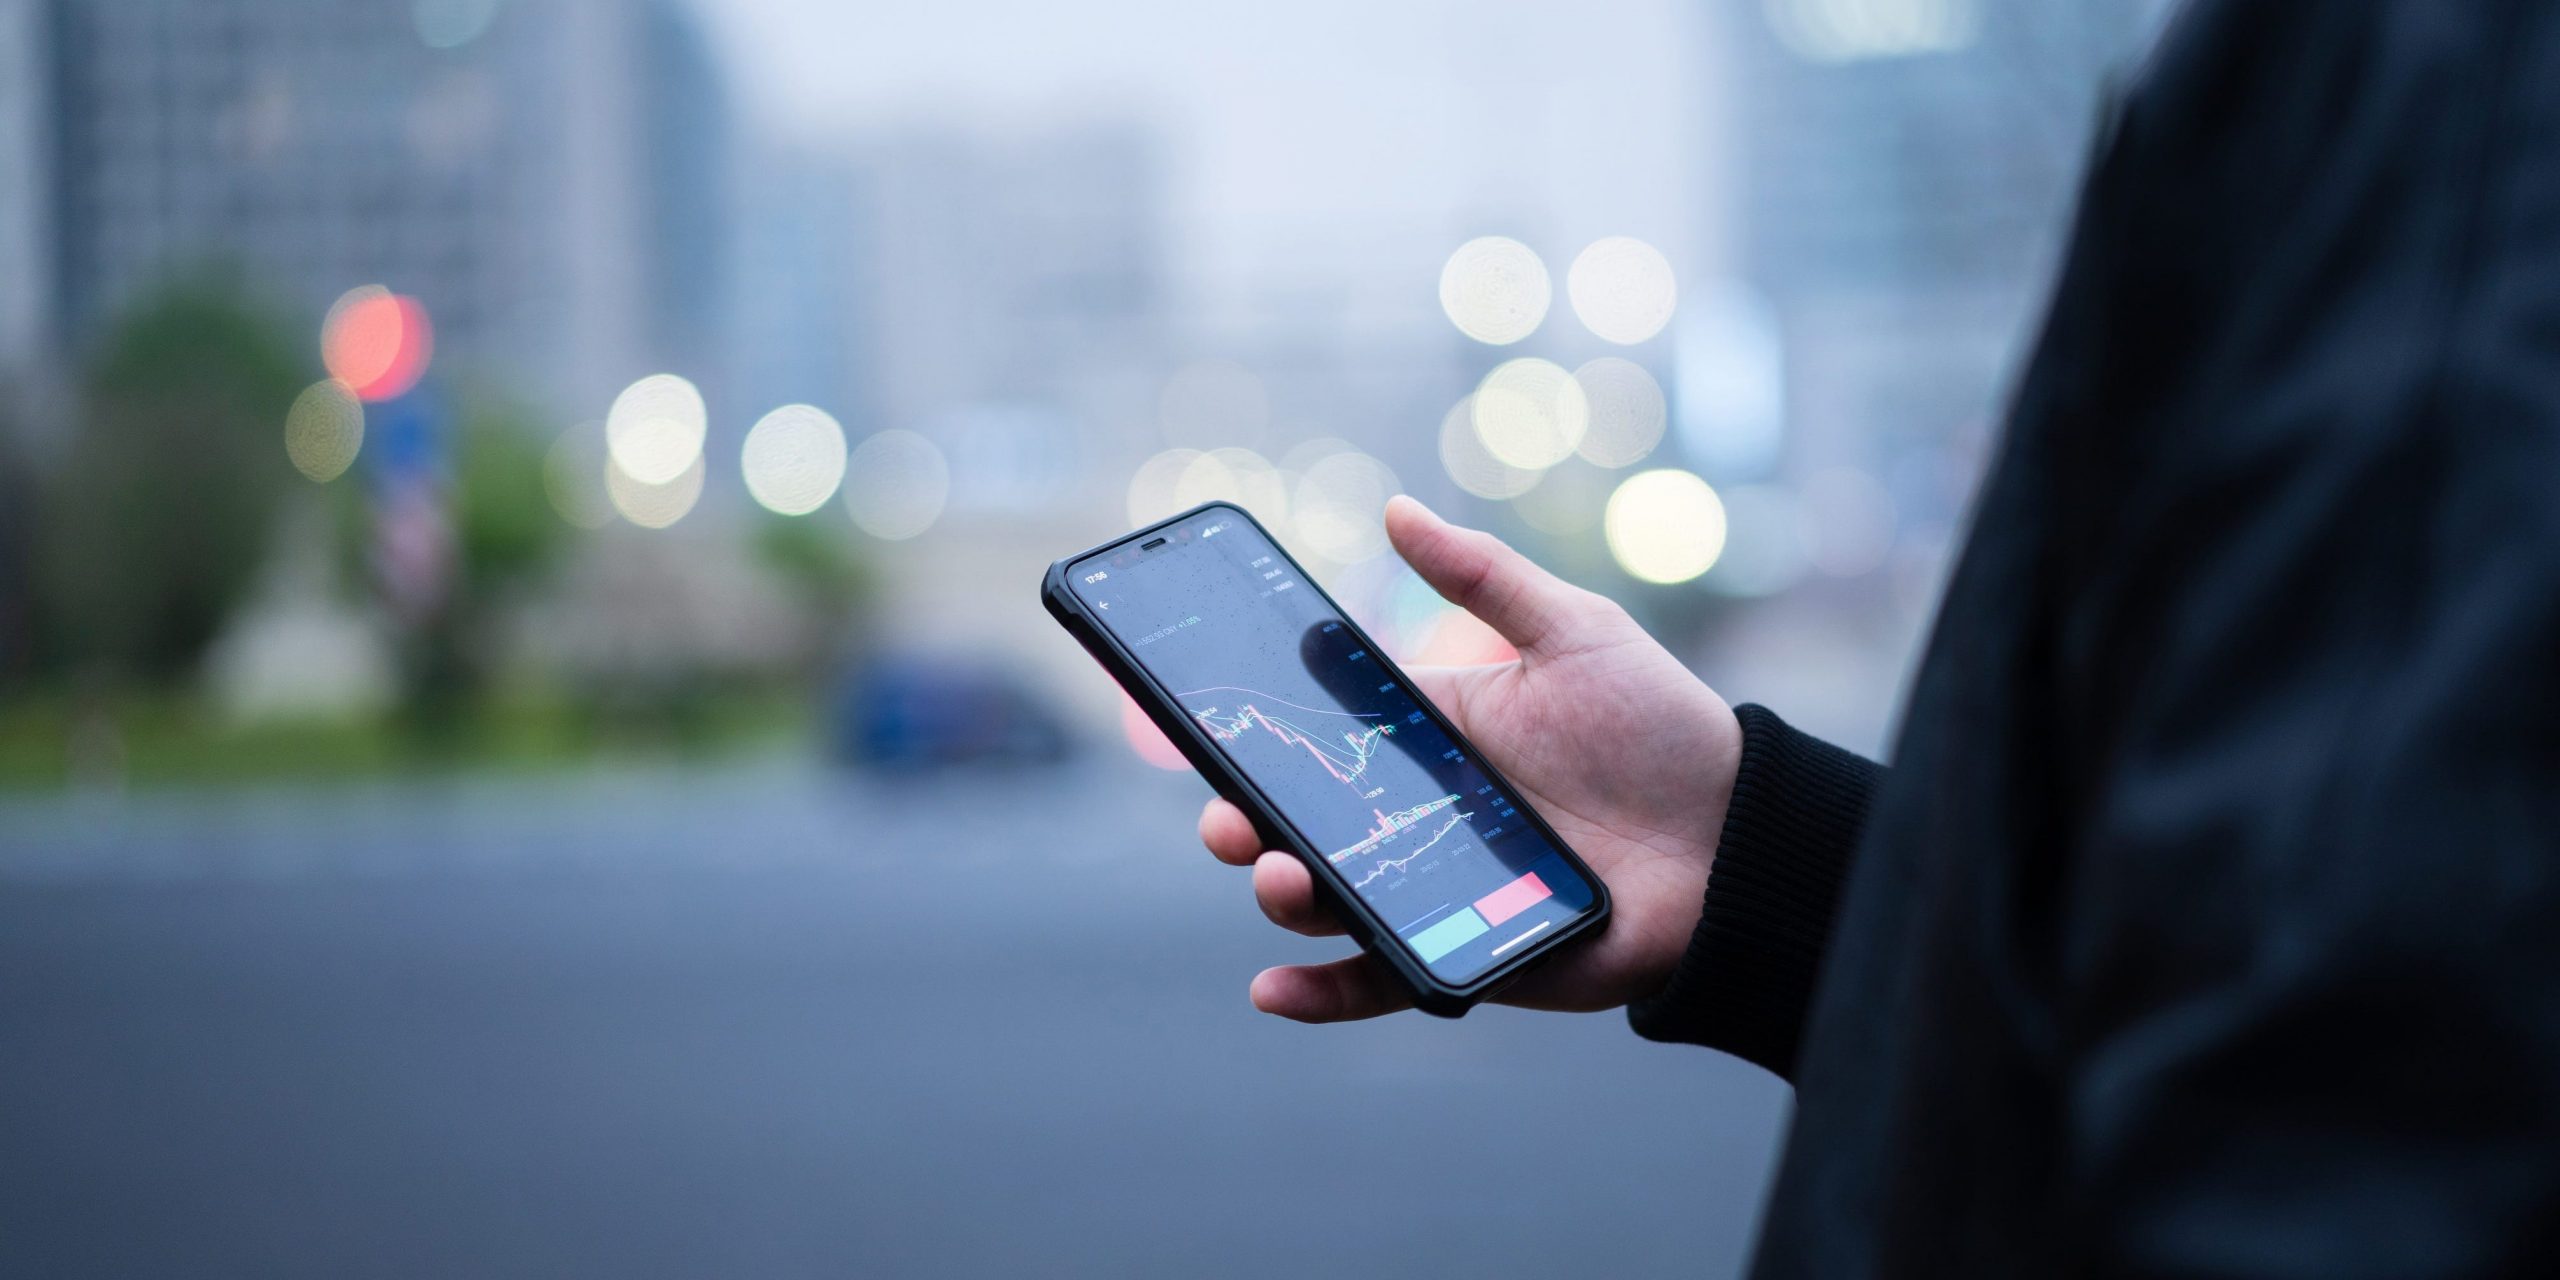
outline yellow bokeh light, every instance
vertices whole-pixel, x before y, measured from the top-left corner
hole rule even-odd
[[[1605,537],[1614,559],[1626,573],[1647,583],[1670,584],[1693,580],[1711,568],[1723,551],[1728,526],[1722,502],[1707,481],[1685,470],[1659,469],[1639,473],[1622,482],[1608,500],[1603,519]]]
[[[1516,468],[1539,472],[1573,454],[1589,428],[1590,406],[1579,382],[1559,365],[1541,358],[1510,359],[1487,373],[1472,396],[1471,419],[1484,450],[1496,460]]]
[[[546,453],[544,468],[545,491],[556,513],[572,527],[589,530],[602,529],[614,518],[616,510],[608,490],[608,470],[611,466],[601,421],[587,421],[564,430]]]
[[[1495,500],[1513,499],[1539,485],[1541,472],[1512,466],[1487,453],[1474,427],[1471,396],[1462,398],[1444,416],[1439,435],[1439,453],[1444,468],[1458,487],[1475,496]]]
[[[940,516],[948,499],[950,478],[946,457],[932,441],[911,430],[891,429],[874,434],[855,449],[849,459],[842,493],[854,522],[867,533],[888,540],[903,540],[925,532]]]
[[[835,494],[845,475],[848,454],[843,429],[830,414],[807,404],[784,405],[765,415],[751,428],[741,447],[741,472],[751,496],[765,509],[787,516],[805,515],[824,505]]]
[[[1668,419],[1667,400],[1661,386],[1646,369],[1632,361],[1612,356],[1590,360],[1573,373],[1589,405],[1589,427],[1575,449],[1583,459],[1604,468],[1632,466],[1651,454],[1663,436]]]
[[[1460,246],[1444,264],[1439,287],[1441,306],[1452,323],[1467,337],[1492,345],[1509,345],[1531,335],[1543,321],[1552,301],[1552,282],[1543,261],[1528,246],[1510,238],[1494,236],[1475,239]]]
[[[626,477],[645,485],[665,485],[674,481],[699,460],[707,428],[707,415],[703,399],[692,383],[678,375],[661,373],[644,377],[627,386],[614,400],[606,420],[606,439],[614,462]]]
[[[1668,261],[1656,247],[1632,237],[1614,236],[1595,241],[1578,255],[1568,271],[1567,288],[1573,310],[1591,332],[1607,341],[1627,345],[1648,341],[1671,321],[1677,302],[1676,278]]]
[[[360,399],[349,385],[334,378],[312,384],[297,396],[289,410],[285,426],[285,448],[291,464],[308,479],[325,483],[342,475],[358,456],[364,437],[364,416]]]
[[[1299,479],[1294,494],[1295,530],[1301,541],[1318,555],[1342,565],[1356,564],[1384,552],[1388,548],[1382,521],[1386,501],[1402,490],[1398,478],[1383,462],[1361,452],[1340,452],[1316,460]]]
[[[605,470],[606,491],[613,508],[634,525],[650,529],[664,529],[678,522],[696,506],[704,485],[705,469],[698,451],[691,465],[667,483],[652,484],[638,480],[624,471],[617,460],[609,458]]]

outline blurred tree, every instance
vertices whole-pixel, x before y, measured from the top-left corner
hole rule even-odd
[[[34,589],[32,558],[38,495],[32,466],[26,454],[18,388],[0,383],[0,691],[22,682],[31,674],[34,655]]]
[[[464,393],[455,433],[450,496],[456,555],[455,579],[445,603],[410,635],[403,656],[403,700],[411,726],[432,738],[444,736],[486,691],[496,665],[496,635],[508,609],[554,560],[565,527],[553,512],[544,485],[544,450],[537,415],[507,397],[482,387]]]
[[[37,629],[41,662],[108,680],[167,684],[187,676],[249,587],[266,552],[279,504],[294,476],[281,444],[284,418],[308,371],[283,329],[247,303],[237,288],[216,279],[177,282],[137,303],[108,332],[83,376],[77,427],[58,469],[46,479],[35,552]]]

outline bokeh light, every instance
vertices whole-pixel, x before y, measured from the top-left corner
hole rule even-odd
[[[626,476],[645,485],[668,485],[699,460],[707,430],[707,411],[699,391],[685,378],[667,372],[644,377],[627,386],[614,400],[606,420],[606,439],[613,461]]]
[[[1775,484],[1735,486],[1721,493],[1729,529],[1725,549],[1703,583],[1723,595],[1761,597],[1781,593],[1803,579],[1810,565],[1804,506],[1792,491]]]
[[[466,44],[480,36],[489,26],[499,7],[499,0],[412,0],[412,20],[421,41],[432,48],[451,49]]]
[[[1708,571],[1722,554],[1728,525],[1721,501],[1711,485],[1693,473],[1672,468],[1643,471],[1624,480],[1609,498],[1604,515],[1604,533],[1613,558],[1628,575],[1649,583],[1670,584],[1689,581]]]
[[[297,471],[315,482],[328,482],[343,474],[357,458],[364,439],[364,415],[361,401],[350,386],[334,378],[314,383],[299,394],[288,411],[285,427],[285,446],[288,458]]]
[[[1123,733],[1135,753],[1147,764],[1170,771],[1183,771],[1190,767],[1180,750],[1154,723],[1138,705],[1124,693],[1122,697],[1121,722]]]
[[[1662,253],[1651,244],[1632,237],[1612,236],[1591,243],[1576,258],[1568,271],[1567,290],[1575,313],[1592,333],[1610,342],[1629,345],[1651,340],[1670,322],[1676,308],[1677,290],[1672,268]]]
[[[1880,482],[1865,472],[1850,468],[1829,468],[1809,476],[1802,488],[1812,567],[1827,575],[1846,578],[1861,576],[1883,567],[1891,551],[1896,534],[1897,512],[1890,494]]]
[[[1981,22],[1980,0],[1764,0],[1764,12],[1772,32],[1794,55],[1812,62],[1831,63],[1946,52],[1968,47],[1977,36]]]
[[[1166,518],[1184,509],[1178,495],[1185,474],[1194,461],[1205,456],[1202,450],[1176,447],[1151,456],[1136,469],[1129,484],[1126,509],[1130,527],[1135,528]]]
[[[704,485],[705,467],[698,451],[689,467],[664,484],[652,484],[638,480],[623,470],[618,461],[608,460],[605,481],[607,494],[613,508],[632,524],[649,529],[664,529],[678,522],[697,505]]]
[[[1267,527],[1276,530],[1287,528],[1289,485],[1274,465],[1251,450],[1229,446],[1194,456],[1177,477],[1173,493],[1173,509],[1177,511],[1211,501],[1226,501],[1241,506]]]
[[[930,528],[941,515],[949,494],[949,467],[943,452],[930,440],[914,431],[894,428],[874,434],[854,450],[848,461],[842,496],[855,523],[867,533],[889,541],[915,537]]]
[[[601,421],[592,420],[567,427],[555,440],[545,455],[544,474],[546,496],[561,519],[575,528],[591,530],[604,528],[614,517],[616,509],[608,489],[608,470],[612,467]]]
[[[422,304],[377,285],[363,285],[343,293],[324,316],[321,332],[321,359],[332,377],[348,386],[364,402],[393,399],[411,389],[422,376],[433,354],[432,327]]]
[[[1388,546],[1382,523],[1385,502],[1401,490],[1400,481],[1386,464],[1364,453],[1350,451],[1331,454],[1314,462],[1298,480],[1294,493],[1294,528],[1300,540],[1317,554],[1340,564],[1355,564],[1384,552]]]
[[[1531,335],[1543,321],[1552,302],[1552,282],[1542,259],[1524,243],[1506,237],[1493,236],[1474,239],[1460,246],[1445,263],[1440,280],[1440,304],[1451,322],[1467,337],[1492,345],[1508,345]]]
[[[1343,438],[1332,436],[1320,436],[1305,440],[1291,447],[1282,454],[1279,467],[1285,477],[1293,484],[1318,462],[1335,454],[1360,452],[1358,446]]]
[[[805,515],[824,505],[837,492],[847,469],[847,445],[842,428],[830,414],[807,404],[790,404],[769,412],[755,423],[741,446],[741,472],[751,496],[766,509],[785,516]]]
[[[1169,444],[1204,449],[1225,445],[1249,446],[1259,444],[1270,417],[1268,395],[1262,380],[1244,365],[1229,359],[1207,359],[1184,366],[1168,379],[1158,398],[1159,421]]]
[[[1578,458],[1569,458],[1544,473],[1539,484],[1511,501],[1512,510],[1527,524],[1545,534],[1558,537],[1570,537],[1587,533],[1598,523],[1611,491],[1610,473]]]
[[[1663,436],[1668,419],[1667,399],[1659,383],[1641,364],[1610,355],[1589,361],[1573,372],[1589,406],[1589,426],[1575,449],[1585,460],[1606,469],[1633,465],[1651,454]]]
[[[1539,472],[1573,454],[1589,428],[1590,409],[1580,383],[1558,364],[1540,358],[1524,358],[1504,362],[1488,372],[1472,396],[1471,417],[1480,442],[1490,456],[1508,466]]]
[[[1474,426],[1472,396],[1462,397],[1444,416],[1439,435],[1439,453],[1445,471],[1462,490],[1479,497],[1495,500],[1513,499],[1540,484],[1541,471],[1514,467],[1492,456],[1485,448]]]

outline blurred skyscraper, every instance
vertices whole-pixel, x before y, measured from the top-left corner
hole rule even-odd
[[[853,265],[865,379],[861,409],[880,423],[921,430],[954,456],[952,512],[1029,517],[1121,482],[1116,440],[1151,415],[1156,381],[1169,371],[1164,217],[1168,196],[1158,142],[1142,125],[1097,118],[1025,125],[913,127],[880,134],[859,148],[854,220],[869,241]]]
[[[138,292],[173,272],[227,265],[296,318],[312,319],[346,288],[376,282],[422,298],[437,324],[440,364],[463,361],[557,404],[601,408],[617,386],[654,365],[677,363],[702,380],[724,312],[726,110],[721,86],[691,16],[672,0],[431,0],[383,5],[291,0],[16,0],[0,31],[40,23],[49,57],[38,116],[54,181],[35,236],[47,272],[35,307],[42,339],[76,347]],[[0,95],[26,82],[6,76]]]
[[[1963,484],[1943,480],[1949,439],[1984,424],[2043,297],[2086,145],[2096,131],[2099,89],[2157,21],[2158,0],[1723,0],[1710,27],[1727,128],[1735,273],[1746,285],[1742,327],[1766,323],[1769,351],[1783,353],[1783,466],[1794,472],[1843,465],[1882,473],[1908,515],[1924,525],[1950,520]]]
[[[48,290],[50,154],[45,96],[49,84],[47,7],[36,0],[0,0],[0,386],[27,377],[43,356]]]

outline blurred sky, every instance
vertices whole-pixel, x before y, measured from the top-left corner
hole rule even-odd
[[[881,124],[919,120],[1032,119],[1060,108],[1120,110],[1165,129],[1175,168],[1173,232],[1187,273],[1212,290],[1264,276],[1301,253],[1363,254],[1361,245],[1528,225],[1559,244],[1624,233],[1652,240],[1679,261],[1701,243],[1702,125],[1699,14],[1671,0],[1616,0],[1568,5],[1511,0],[1442,0],[1389,4],[1312,0],[1287,4],[1144,0],[1084,5],[1015,0],[919,5],[830,5],[801,0],[727,0],[704,10],[728,54],[742,108],[784,135],[823,145]]]

